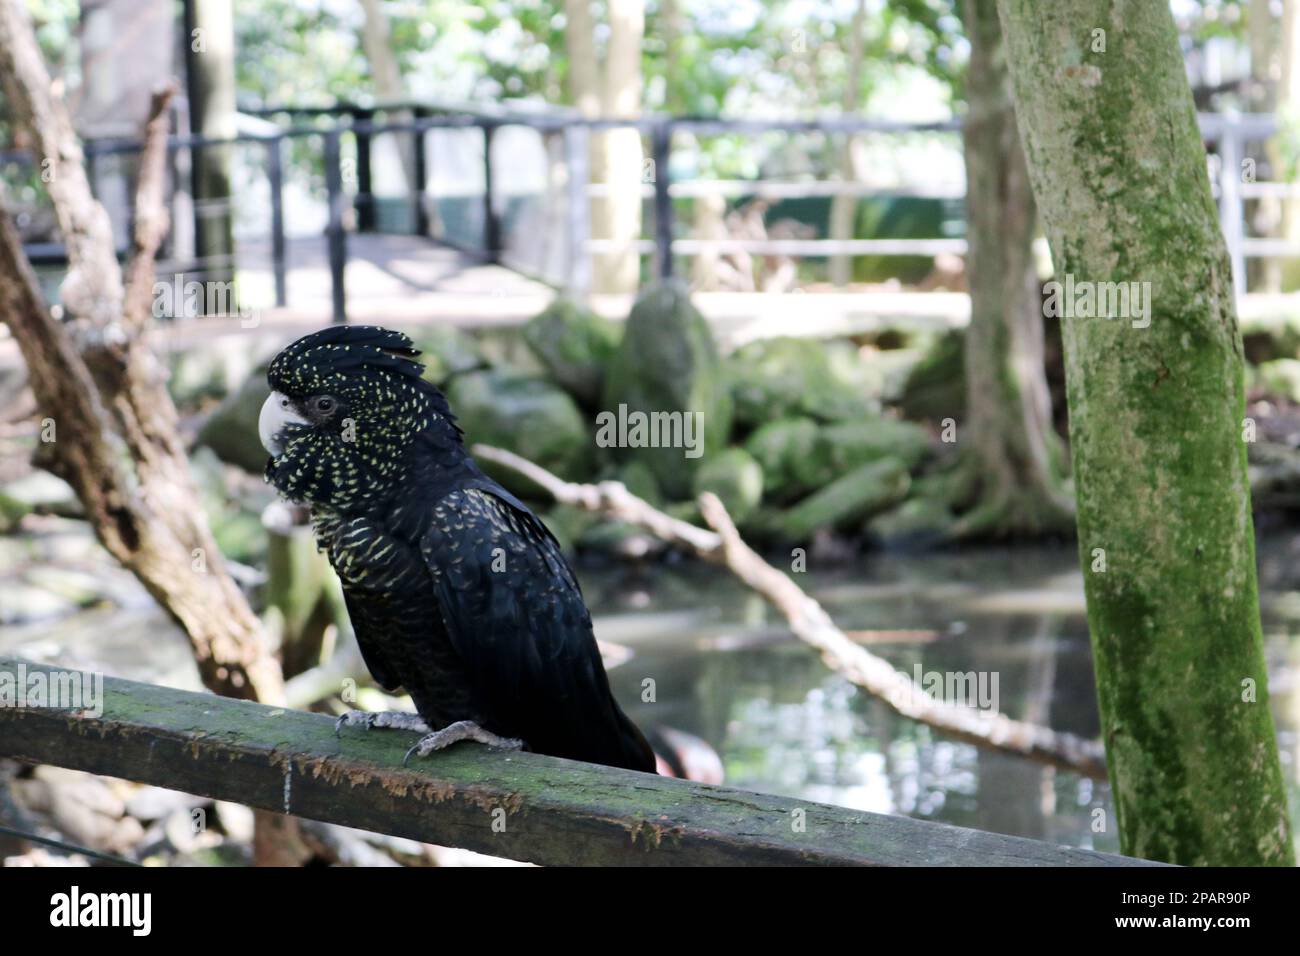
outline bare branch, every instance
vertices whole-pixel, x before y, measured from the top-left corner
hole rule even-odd
[[[473,454],[482,459],[504,465],[516,471],[546,490],[555,500],[636,524],[667,543],[681,546],[707,557],[721,548],[722,540],[719,535],[658,511],[630,492],[619,482],[609,481],[594,485],[567,482],[525,458],[503,449],[479,444],[472,447]]]
[[[0,75],[4,75],[10,119],[30,140],[58,219],[71,266],[60,293],[73,322],[57,322],[43,299],[10,218],[0,210],[0,318],[10,326],[23,354],[41,415],[57,427],[57,440],[39,446],[52,460],[48,465],[75,488],[100,541],[186,630],[204,684],[220,693],[278,703],[284,690],[278,664],[271,656],[258,619],[226,569],[195,489],[162,367],[141,336],[141,323],[125,318],[122,278],[106,213],[91,193],[80,148],[64,103],[55,95],[23,0],[0,0]],[[145,223],[137,223],[137,262],[148,272],[161,229],[150,209],[161,205],[161,156],[165,155],[164,92],[155,100],[142,186]],[[153,283],[138,279],[147,295]]]
[[[57,218],[69,261],[69,272],[63,288],[64,306],[78,317],[89,320],[87,332],[94,336],[112,330],[120,316],[122,292],[121,271],[116,256],[110,221],[103,207],[95,201],[85,171],[83,152],[65,107],[55,94],[34,35],[24,0],[0,0],[0,72],[9,76],[5,87],[13,123],[28,135]]]
[[[544,489],[557,501],[624,520],[703,558],[725,566],[782,612],[795,635],[820,652],[825,663],[898,713],[954,737],[984,747],[1023,756],[1096,779],[1106,779],[1105,753],[1099,743],[961,704],[935,699],[913,680],[855,642],[836,626],[825,610],[786,575],[766,562],[743,541],[718,497],[707,493],[699,497],[700,511],[715,531],[710,532],[665,515],[615,481],[595,485],[569,483],[515,454],[485,445],[474,445],[474,456],[513,468]]]
[[[146,326],[150,315],[155,259],[160,245],[170,226],[170,218],[164,202],[166,179],[167,142],[170,130],[168,107],[178,88],[172,80],[152,94],[150,117],[145,127],[134,204],[134,222],[131,253],[125,281],[124,319],[137,330]]]

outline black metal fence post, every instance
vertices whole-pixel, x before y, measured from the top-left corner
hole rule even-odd
[[[283,137],[276,136],[266,141],[267,159],[267,169],[271,206],[271,244],[276,306],[283,308],[287,302],[286,248],[283,208]]]
[[[357,160],[357,189],[356,202],[358,231],[365,232],[373,231],[376,221],[375,202],[372,190],[372,136],[368,128],[354,131]],[[354,127],[358,122],[367,126],[373,122],[375,113],[374,109],[358,108],[352,112]]]
[[[492,144],[497,127],[495,123],[484,123],[481,127],[483,131],[484,166],[484,241],[486,257],[489,262],[495,263],[499,261],[501,249],[501,222],[496,210],[494,198],[493,166],[491,156]]]
[[[98,157],[99,153],[97,141],[88,138],[83,145],[83,153],[85,160],[85,170],[87,179],[92,195],[97,195],[98,189],[97,177],[98,169]],[[44,161],[42,157],[38,163],[38,172],[43,174],[46,169],[41,165]]]
[[[656,273],[660,278],[667,279],[672,277],[674,270],[672,250],[673,212],[670,191],[669,161],[672,133],[671,121],[663,120],[653,125],[651,133],[652,168],[654,180],[654,203],[656,258]]]
[[[324,150],[325,172],[328,200],[328,219],[327,232],[328,252],[332,289],[332,321],[339,324],[347,322],[346,310],[345,271],[347,253],[343,211],[344,200],[340,162],[340,134],[337,128],[325,133]]]
[[[424,203],[428,172],[427,130],[419,125],[420,121],[428,117],[428,111],[417,107],[412,113],[417,126],[413,134],[413,168],[414,182],[410,184],[414,230],[417,235],[427,236],[429,229],[429,222]]]

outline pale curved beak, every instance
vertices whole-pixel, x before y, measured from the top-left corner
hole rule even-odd
[[[272,457],[277,457],[282,453],[283,448],[280,435],[287,424],[310,424],[296,412],[290,399],[281,393],[273,391],[264,403],[259,414],[258,429],[261,443]]]

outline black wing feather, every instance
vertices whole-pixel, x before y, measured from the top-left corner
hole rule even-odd
[[[529,510],[506,492],[471,486],[450,492],[436,504],[431,525],[421,542],[447,635],[463,662],[475,696],[493,732],[524,739],[534,751],[647,771],[654,770],[654,756],[642,734],[621,711],[612,695],[577,581],[552,535]]]

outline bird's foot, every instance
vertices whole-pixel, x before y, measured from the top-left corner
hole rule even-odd
[[[462,720],[453,723],[442,729],[428,734],[420,740],[406,753],[403,763],[404,766],[413,755],[424,756],[463,740],[473,740],[489,746],[510,750],[521,750],[525,743],[520,739],[502,737],[488,731],[471,721]]]
[[[356,710],[349,710],[337,719],[335,727],[335,736],[340,736],[343,728],[359,726],[367,730],[375,728],[410,730],[425,734],[429,733],[429,726],[416,714],[401,712],[372,712]]]

